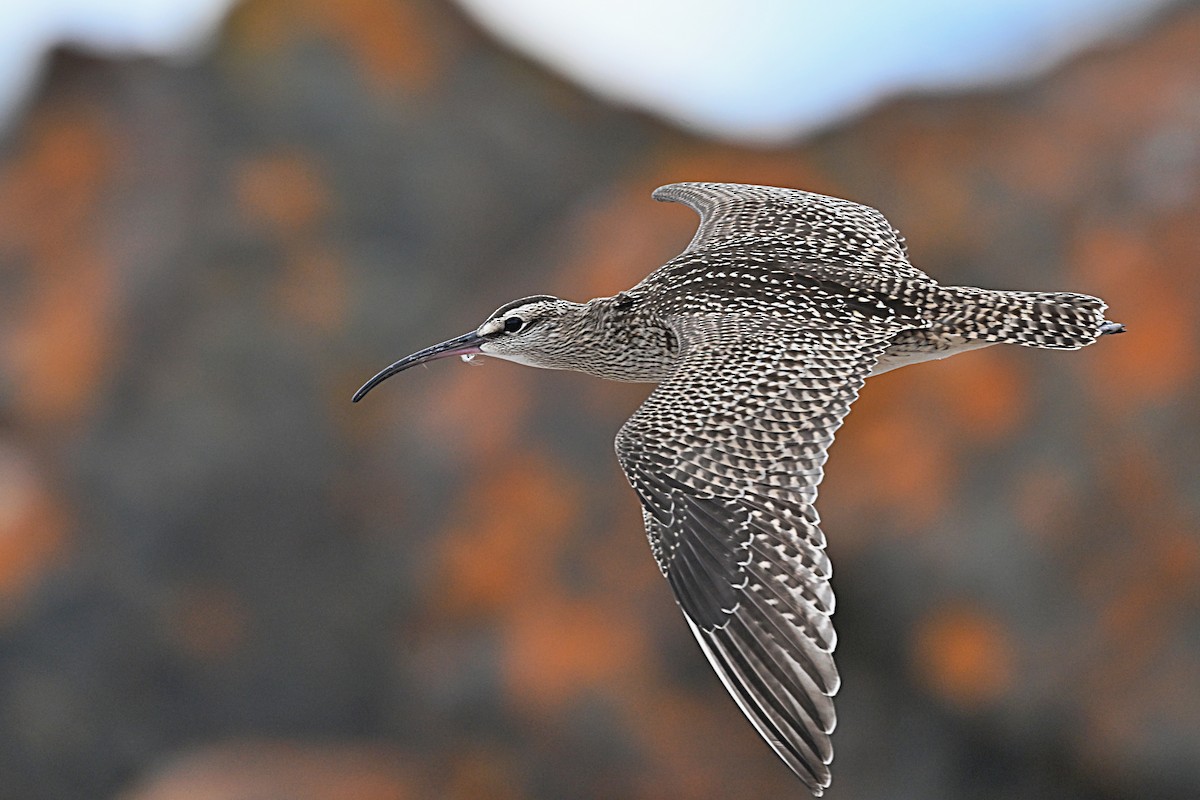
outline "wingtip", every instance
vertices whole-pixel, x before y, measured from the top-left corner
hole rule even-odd
[[[686,198],[697,191],[714,184],[701,181],[682,181],[662,185],[655,189],[651,195],[653,199],[662,202],[682,202],[686,204]]]
[[[1109,321],[1105,321],[1100,327],[1100,335],[1112,335],[1121,334],[1126,332],[1126,326],[1121,323]]]
[[[658,202],[673,202],[673,198],[669,195],[672,188],[680,185],[676,183],[672,183],[670,184],[665,184],[654,189],[651,194],[651,197]]]

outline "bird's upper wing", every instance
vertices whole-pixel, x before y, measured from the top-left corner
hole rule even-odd
[[[684,253],[690,253],[736,245],[758,249],[797,260],[868,270],[890,277],[931,282],[930,277],[909,263],[904,239],[878,210],[846,200],[793,189],[739,184],[690,182],[665,185],[655,190],[653,196],[656,200],[682,203],[696,210],[701,217],[700,226]]]
[[[813,330],[762,318],[711,315],[676,319],[683,348],[675,369],[622,428],[615,442],[620,463],[640,498],[652,550],[704,652],[744,713],[787,765],[818,795],[829,783],[830,739],[836,719],[831,698],[840,682],[832,655],[836,639],[830,618],[834,608],[829,564],[814,504],[829,444],[890,335],[886,330]]]

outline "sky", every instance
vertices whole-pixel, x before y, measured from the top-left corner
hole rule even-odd
[[[994,84],[1035,74],[1083,47],[1120,33],[1167,2],[1160,0],[846,0],[457,0],[459,5],[502,40],[608,100],[659,115],[699,133],[750,144],[786,141],[833,123],[888,97],[903,92]],[[184,57],[201,52],[234,0],[0,0],[0,123],[8,121],[32,87],[50,47],[69,41],[94,51]]]

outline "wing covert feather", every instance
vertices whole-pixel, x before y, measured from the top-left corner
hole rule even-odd
[[[699,227],[684,253],[693,253],[736,245],[774,252],[785,258],[788,254],[800,261],[867,270],[888,277],[932,283],[932,279],[909,263],[904,238],[877,209],[846,200],[794,189],[726,183],[687,182],[665,185],[655,190],[653,196],[656,200],[682,203],[696,210],[701,218]]]

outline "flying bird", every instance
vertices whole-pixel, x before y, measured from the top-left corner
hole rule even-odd
[[[628,290],[581,304],[539,294],[498,307],[477,329],[399,360],[373,377],[354,396],[355,403],[387,377],[438,358],[482,354],[541,368],[574,370],[613,380],[658,384],[616,436],[617,459],[640,501],[653,557],[672,589],[689,627],[733,699],[771,748],[817,797],[830,785],[835,710],[832,698],[838,690],[830,565],[815,503],[828,448],[867,377],[903,366],[995,344],[1074,350],[1125,328],[1104,318],[1105,302],[1083,294],[1000,291],[941,285],[909,262],[904,240],[878,210],[849,201],[786,188],[716,183],[676,183],[655,190],[654,199],[686,204],[699,213],[700,226],[684,251]]]

